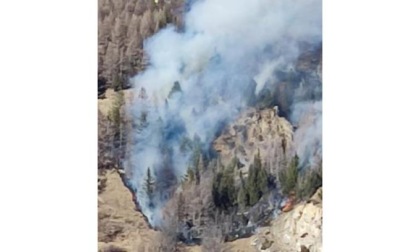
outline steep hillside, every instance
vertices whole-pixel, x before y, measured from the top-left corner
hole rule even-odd
[[[149,228],[146,220],[142,214],[136,210],[131,193],[124,185],[119,174],[116,170],[106,170],[99,178],[102,190],[98,196],[98,231],[99,251],[109,251],[112,246],[117,252],[116,248],[127,251],[139,251],[139,249],[147,249],[144,251],[156,251],[155,246],[160,243],[156,240],[157,232]]]
[[[98,67],[98,90],[101,98],[98,102],[98,190],[98,238],[100,251],[160,251],[164,252],[199,251],[207,252],[234,251],[284,251],[321,252],[322,200],[322,127],[322,35],[320,1],[302,2],[293,0],[284,2],[251,0],[209,1],[179,0],[99,0]],[[163,29],[169,22],[175,26]],[[250,34],[247,40],[243,39],[245,34]]]
[[[128,79],[144,68],[148,64],[146,55],[144,54],[143,43],[146,39],[163,27],[169,24],[173,24],[180,28],[182,22],[183,0],[162,1],[154,0],[98,0],[98,94],[101,98],[107,88],[113,88],[117,90],[129,87]]]
[[[116,170],[105,171],[100,177],[101,185],[101,190],[98,196],[98,251],[104,252],[117,251],[148,251],[153,252],[166,250],[159,250],[162,240],[162,233],[151,229],[147,223],[144,216],[136,210],[131,193],[124,185],[119,174]],[[322,251],[322,189],[319,189],[315,195],[308,201],[297,205],[290,211],[285,213],[279,212],[278,216],[274,219],[268,227],[263,227],[256,230],[255,234],[250,237],[220,244],[221,251],[249,252],[254,251],[289,252],[318,252]],[[189,252],[212,251],[200,246],[185,246],[178,243],[178,250]]]

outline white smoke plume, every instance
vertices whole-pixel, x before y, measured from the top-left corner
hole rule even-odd
[[[305,102],[299,102],[293,105],[291,119],[293,123],[299,125],[294,135],[294,140],[296,147],[296,153],[301,158],[300,163],[312,167],[316,166],[318,161],[322,158],[322,101],[307,101]]]
[[[227,122],[232,121],[239,112],[248,105],[250,97],[261,90],[269,79],[274,69],[286,69],[299,55],[298,42],[320,43],[322,39],[322,0],[202,0],[193,2],[185,16],[185,25],[183,31],[178,31],[172,26],[168,26],[145,42],[145,49],[150,61],[150,66],[143,72],[134,78],[136,96],[144,89],[147,96],[138,97],[128,109],[137,130],[131,135],[131,149],[125,164],[130,184],[136,191],[136,196],[142,210],[152,225],[158,226],[161,220],[160,211],[173,187],[186,172],[192,149],[186,147],[189,140],[199,139],[203,150],[208,150],[219,129]],[[145,180],[148,167],[151,171],[157,186],[151,202],[145,192]],[[172,92],[176,81],[182,91]]]

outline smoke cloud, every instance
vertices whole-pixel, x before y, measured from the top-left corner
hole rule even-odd
[[[133,79],[136,98],[128,109],[129,114],[132,118],[134,131],[130,137],[130,150],[124,164],[129,181],[136,192],[136,196],[142,211],[148,218],[151,225],[158,226],[161,220],[160,211],[174,187],[185,174],[192,154],[191,144],[198,138],[203,151],[209,150],[212,141],[222,126],[235,118],[241,110],[248,106],[250,98],[264,88],[271,78],[274,70],[287,69],[295,62],[299,54],[298,42],[320,43],[322,39],[322,10],[321,0],[203,0],[190,3],[189,10],[185,15],[185,26],[182,33],[172,26],[167,27],[146,41],[144,46],[150,61],[150,66]],[[320,117],[316,115],[314,130],[297,135],[304,143],[298,151],[304,154],[308,146],[315,145],[313,135],[320,135]],[[319,104],[305,105],[295,105],[296,111],[293,116],[297,120],[311,107],[317,113],[322,111]],[[155,181],[155,192],[151,198],[146,194],[145,183],[148,167]]]
[[[297,155],[301,158],[300,163],[303,165],[308,165],[312,167],[316,166],[318,161],[322,158],[322,101],[307,101],[305,102],[299,102],[293,105],[291,119],[294,124],[298,125],[298,127],[294,134],[294,141]]]

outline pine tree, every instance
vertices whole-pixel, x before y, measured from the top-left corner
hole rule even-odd
[[[174,85],[171,90],[168,96],[169,98],[173,96],[172,95],[178,92],[182,92],[182,90],[179,82],[177,80],[174,84]]]
[[[268,173],[262,165],[260,154],[259,150],[254,158],[254,164],[250,165],[248,177],[246,187],[249,199],[248,204],[251,206],[256,204],[264,194],[268,192]]]
[[[249,197],[249,205],[251,206],[257,203],[259,199],[258,190],[257,180],[256,179],[257,175],[257,171],[254,165],[250,165],[249,170],[249,172],[247,182],[247,190]]]
[[[260,154],[260,150],[258,149],[257,153],[254,157],[254,167],[258,170],[262,169],[262,164]]]
[[[299,158],[296,154],[286,169],[284,169],[280,170],[279,175],[279,180],[281,189],[283,194],[288,194],[292,192],[295,189],[298,177],[298,172]]]
[[[148,167],[147,172],[145,183],[145,188],[146,194],[149,200],[149,206],[152,207],[153,205],[153,198],[155,183],[154,179],[153,179],[151,174],[150,167]]]
[[[248,196],[248,194],[245,186],[245,182],[244,180],[242,171],[240,171],[240,181],[241,179],[240,188],[238,194],[238,205],[242,208],[243,208],[249,204],[248,201],[249,201]]]
[[[259,193],[260,198],[266,193],[268,192],[268,175],[267,171],[263,168],[257,171],[257,182]]]
[[[230,207],[235,205],[236,203],[237,196],[236,195],[236,190],[234,180],[234,167],[232,166],[228,166],[223,173],[223,175],[221,181],[221,190],[223,204],[226,210]]]
[[[230,165],[221,172],[218,172],[214,178],[213,183],[213,199],[216,206],[226,210],[233,206],[237,204],[238,197],[237,188],[235,187],[234,172],[234,166]]]
[[[187,172],[187,181],[189,182],[193,182],[195,179],[195,173],[193,169],[194,168],[188,167]]]
[[[147,122],[148,112],[148,97],[146,91],[144,87],[141,87],[140,93],[139,96],[141,103],[142,109],[141,111],[139,123],[140,123],[139,128],[140,132],[141,131],[148,126],[148,120]]]

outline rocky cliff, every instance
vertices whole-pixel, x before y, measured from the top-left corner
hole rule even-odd
[[[250,165],[253,161],[255,155],[260,150],[261,160],[268,160],[268,169],[274,169],[275,163],[274,157],[285,156],[290,153],[293,145],[293,127],[285,118],[278,116],[278,112],[277,107],[267,109],[259,110],[252,108],[245,112],[220,135],[214,142],[213,147],[220,155],[222,161],[225,165],[229,163],[233,157],[237,157],[242,171],[246,174]]]

